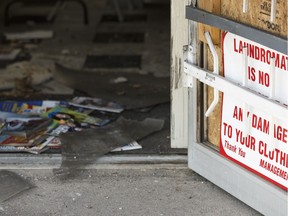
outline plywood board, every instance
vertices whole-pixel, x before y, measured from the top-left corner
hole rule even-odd
[[[243,8],[242,1],[234,0],[221,0],[221,15],[230,19],[253,26],[260,29],[270,32],[278,36],[287,37],[287,23],[288,0],[277,0],[276,11],[276,19],[271,23],[270,18],[271,0],[249,1],[248,10],[245,14],[242,9]],[[208,119],[208,126],[207,124],[208,131],[207,138],[210,143],[218,147],[219,147],[220,135],[221,113],[221,93],[220,95],[219,103],[213,113]],[[217,51],[219,58],[219,65],[220,74],[223,74],[222,63],[222,43],[220,40],[220,44],[216,46]],[[213,60],[210,52],[208,52],[208,69],[213,71]],[[208,105],[212,102],[213,98],[213,89],[208,88],[208,92],[207,103]],[[209,10],[213,6],[207,5],[206,1],[205,7]],[[203,0],[199,2],[203,2]]]
[[[220,133],[220,127],[221,123],[220,120],[221,112],[221,108],[222,94],[219,94],[219,101],[211,116],[207,118],[208,128],[208,133],[207,137],[209,142],[218,147],[219,147]],[[208,70],[213,71],[213,66],[214,64],[212,55],[210,51],[208,51]],[[208,99],[207,97],[208,102],[208,106],[211,104],[214,98],[213,93],[213,88],[208,87]],[[222,64],[222,62],[220,58],[219,60],[219,72],[222,76],[223,75]],[[220,56],[222,55],[222,51],[220,47],[221,46],[216,46],[216,50],[219,57]]]
[[[219,45],[221,41],[221,33],[220,29],[199,23],[198,26],[198,36],[199,40],[205,43],[206,43],[205,34],[205,32],[209,32],[211,36],[213,43]],[[198,3],[198,7],[214,14],[220,14],[221,12],[221,0],[200,0]]]
[[[242,1],[232,0],[222,0],[221,5],[221,14],[226,17],[243,23],[248,24],[253,26],[270,32],[276,35],[280,35],[286,38],[287,34],[287,20],[288,0],[277,0],[276,9],[276,18],[274,22],[270,22],[271,0],[262,0],[254,1],[250,0],[249,2],[248,9],[247,13],[243,13],[242,6]]]

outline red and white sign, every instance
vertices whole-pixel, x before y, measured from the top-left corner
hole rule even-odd
[[[223,95],[220,151],[221,154],[253,172],[272,182],[283,189],[288,190],[288,119],[279,119],[274,117],[272,113],[266,113],[251,106],[245,103],[245,98],[242,100],[235,99],[232,95]],[[257,43],[231,33],[223,33],[223,50],[224,74],[226,78],[246,87],[275,100],[287,106],[288,102],[288,56],[261,45]],[[270,64],[275,63],[275,68]],[[243,81],[243,77],[246,77],[246,81]]]

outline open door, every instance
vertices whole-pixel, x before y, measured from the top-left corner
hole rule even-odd
[[[260,4],[250,1],[243,1],[243,6],[237,1],[194,1],[186,6],[186,17],[189,21],[188,30],[188,46],[185,47],[182,80],[183,88],[187,90],[188,110],[187,114],[188,124],[187,134],[188,144],[188,159],[189,167],[215,184],[255,209],[265,215],[288,215],[288,206],[287,191],[288,185],[288,148],[287,144],[288,136],[288,92],[287,17],[287,2],[268,1],[262,0]]]

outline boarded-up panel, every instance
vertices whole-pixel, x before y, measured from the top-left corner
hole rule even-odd
[[[287,23],[288,0],[277,0],[276,11],[276,17],[273,23],[270,20],[271,0],[249,1],[248,10],[245,14],[242,9],[243,8],[242,1],[234,0],[221,0],[221,15],[230,19],[256,27],[263,30],[269,31],[278,36],[287,37]],[[213,113],[208,119],[208,123],[207,128],[208,131],[207,138],[210,143],[218,147],[219,147],[220,135],[221,113],[221,103],[222,99],[220,95],[219,103]],[[219,58],[219,65],[220,74],[223,74],[222,63],[222,41],[216,47]],[[213,89],[209,88],[208,89],[207,105],[211,104],[213,97]],[[213,69],[213,60],[210,52],[208,52],[208,69],[212,71]],[[208,11],[211,10],[212,5],[208,6],[206,1],[205,8],[201,8]],[[203,6],[202,3],[206,0],[200,0],[199,5]]]
[[[206,42],[205,36],[205,32],[210,32],[210,33],[213,43],[219,45],[221,41],[221,33],[220,29],[199,23],[198,26],[198,39],[203,42]],[[200,1],[199,0],[198,7],[214,14],[219,14],[220,16],[221,10],[221,0],[207,0],[203,1],[204,0]]]
[[[247,13],[243,13],[242,8],[242,1],[232,0],[222,0],[221,5],[221,14],[226,17],[243,23],[248,24],[253,26],[273,33],[276,35],[280,35],[286,38],[287,34],[287,20],[288,0],[277,0],[276,9],[276,17],[274,22],[270,22],[271,0],[256,0],[258,1],[250,0],[249,2],[248,9]]]
[[[208,125],[208,132],[207,136],[209,142],[219,147],[220,133],[221,124],[220,120],[221,112],[221,108],[222,94],[219,94],[219,101],[211,116],[210,117],[209,116],[207,121]],[[213,58],[211,53],[209,50],[208,55],[208,70],[213,71]],[[208,103],[208,107],[212,102],[214,97],[213,96],[213,88],[209,87],[208,88],[208,99],[207,97]],[[216,49],[218,56],[222,56],[222,51],[220,47],[216,45]],[[222,62],[220,58],[219,61],[219,72],[222,76],[223,72],[222,67]]]

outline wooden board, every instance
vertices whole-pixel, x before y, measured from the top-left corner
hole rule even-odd
[[[214,44],[219,45],[221,42],[221,33],[220,29],[199,23],[198,26],[198,39],[203,42],[206,43],[205,32],[209,32],[211,36],[212,40]],[[220,14],[221,12],[221,0],[202,0],[198,2],[198,7],[214,14]]]
[[[243,13],[242,7],[243,9],[242,1],[236,0],[221,0],[221,15],[230,19],[256,27],[260,29],[268,31],[278,36],[287,37],[287,23],[288,0],[277,0],[276,13],[276,18],[273,23],[270,20],[270,14],[271,0],[264,0],[254,1],[250,0],[247,13]],[[212,144],[219,147],[220,136],[221,114],[221,93],[220,95],[219,103],[213,113],[212,116],[208,117],[207,124],[207,140]],[[222,63],[222,44],[221,40],[218,46],[216,42],[216,47],[219,58],[219,65],[220,74],[223,74]],[[203,9],[209,11],[214,6],[210,1],[200,0],[199,5]],[[208,93],[207,102],[208,106],[212,103],[213,97],[213,89],[208,88]],[[213,60],[210,52],[208,52],[208,69],[212,71],[213,69]],[[198,31],[203,31],[202,26]],[[199,40],[202,40],[200,36],[199,35]],[[205,5],[201,3],[206,2]]]
[[[242,1],[232,0],[222,0],[221,5],[221,14],[226,17],[243,23],[248,24],[253,26],[273,33],[276,35],[280,35],[286,38],[287,34],[287,20],[288,0],[277,0],[276,9],[276,18],[274,22],[271,22],[270,20],[271,0],[259,0],[255,1],[250,0],[249,2],[248,9],[247,13],[243,13],[242,8]]]
[[[218,147],[219,147],[220,133],[221,123],[220,119],[221,115],[221,108],[222,94],[219,94],[219,101],[211,116],[207,119],[208,128],[208,132],[207,136],[209,142]],[[208,51],[208,70],[213,71],[213,59],[212,55],[210,51]],[[210,87],[208,87],[208,99],[207,97],[208,102],[208,106],[211,104],[214,98],[213,95],[214,90]],[[219,59],[219,72],[221,75],[223,74],[221,57],[221,59]],[[220,56],[222,55],[222,51],[220,47],[221,46],[216,46],[216,50],[219,57]]]

